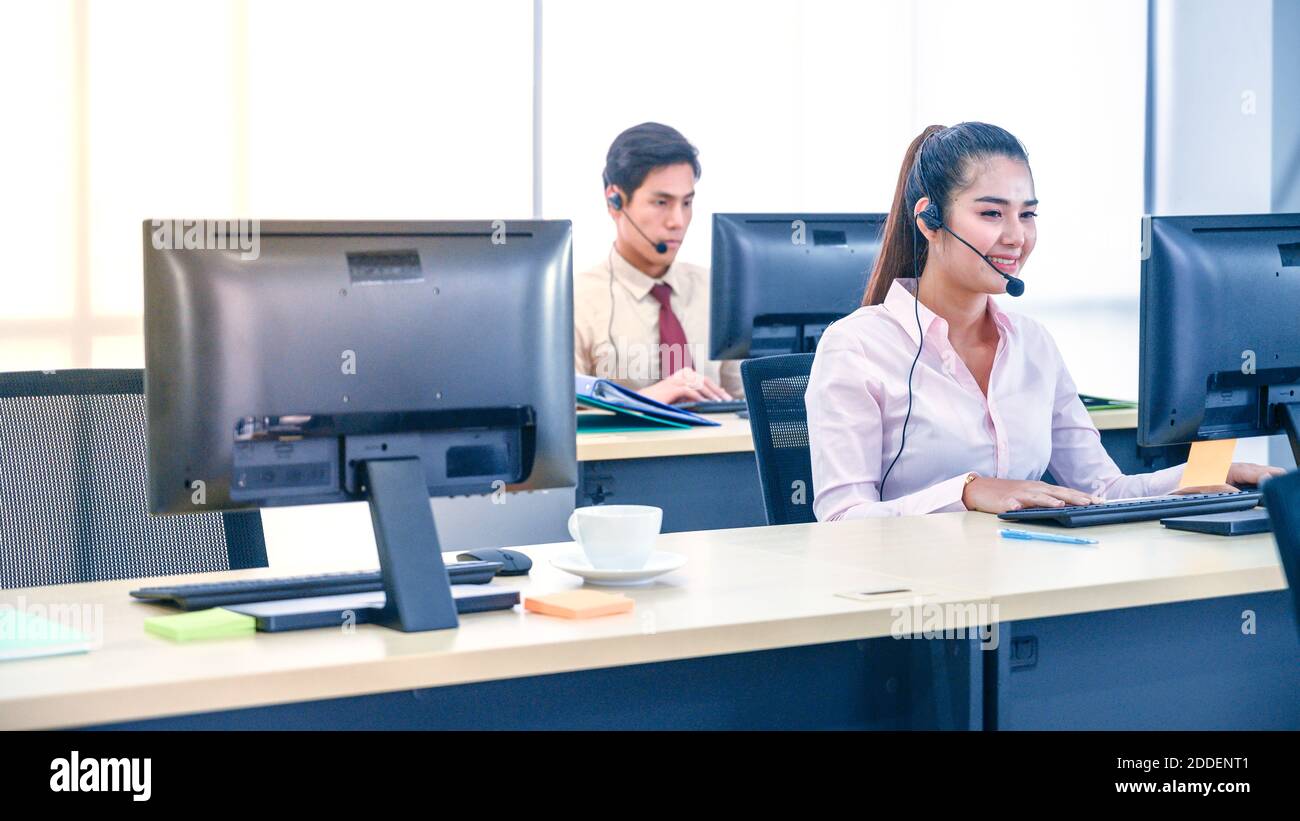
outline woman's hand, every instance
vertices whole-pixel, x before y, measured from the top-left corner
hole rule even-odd
[[[644,395],[665,404],[690,401],[731,400],[731,396],[717,384],[690,368],[681,368],[668,377],[640,391]]]
[[[1217,485],[1188,487],[1172,491],[1176,495],[1237,492],[1243,484],[1257,486],[1272,477],[1284,474],[1284,468],[1248,463],[1233,463],[1230,467],[1225,484]]]
[[[1103,502],[1102,498],[1075,490],[1038,481],[1026,481],[979,477],[966,484],[961,500],[968,510],[975,510],[994,514],[1031,507],[1062,507],[1068,505],[1085,505]]]
[[[1245,485],[1261,485],[1271,477],[1283,475],[1286,471],[1279,467],[1246,463],[1233,463],[1230,467],[1226,483],[1238,487]]]

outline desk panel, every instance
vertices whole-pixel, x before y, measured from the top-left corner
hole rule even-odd
[[[0,670],[0,728],[69,727],[167,719],[171,726],[220,726],[219,711],[236,726],[537,726],[546,720],[525,705],[545,705],[553,726],[792,727],[1271,727],[1300,728],[1297,693],[1300,647],[1275,548],[1268,534],[1229,539],[1165,529],[1154,522],[1092,528],[1097,547],[1002,540],[996,534],[1002,522],[983,513],[954,513],[915,517],[665,534],[657,547],[688,555],[689,564],[648,587],[628,589],[638,606],[631,614],[575,622],[514,611],[468,615],[458,630],[406,635],[370,625],[177,645],[143,632],[143,618],[168,610],[127,600],[137,580],[3,591],[0,605],[77,604],[101,609],[104,645],[86,655],[7,662]],[[572,544],[523,547],[536,560],[532,576],[494,581],[532,594],[579,587],[580,581],[549,566],[548,559]],[[909,607],[942,639],[895,640]],[[944,635],[945,630],[997,623],[992,650],[981,649],[969,634]],[[836,592],[901,589],[905,591],[855,602]],[[1032,669],[1011,667],[1029,657],[1013,646],[1035,638]],[[192,579],[275,575],[264,568]],[[1246,609],[1255,612],[1255,634],[1240,630]]]

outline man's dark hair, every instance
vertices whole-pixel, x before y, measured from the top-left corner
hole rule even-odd
[[[614,185],[620,188],[629,201],[648,174],[656,168],[683,163],[691,165],[696,180],[700,179],[701,171],[697,149],[678,131],[661,123],[647,122],[629,128],[617,136],[609,148],[603,175],[604,186]]]

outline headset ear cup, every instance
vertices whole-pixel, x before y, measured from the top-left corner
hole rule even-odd
[[[932,230],[939,230],[943,225],[938,205],[932,202],[920,213],[921,220]]]

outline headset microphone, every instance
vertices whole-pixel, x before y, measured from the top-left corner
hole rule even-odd
[[[969,243],[950,229],[942,219],[937,205],[932,202],[918,214],[924,223],[933,230],[945,230],[983,259],[992,270],[1007,281],[1006,290],[1007,294],[1013,297],[1019,297],[1024,293],[1025,283],[1021,279],[1001,271],[982,253]]]
[[[650,239],[627,213],[623,212],[625,217],[634,228],[654,249],[659,254],[663,254],[667,252],[668,248],[667,244],[663,242],[655,242]],[[617,192],[608,198],[610,205],[617,211],[623,211],[623,205],[621,195]]]
[[[653,242],[628,214],[623,209],[623,203],[621,193],[616,192],[606,199],[616,211],[621,211],[626,219],[635,229],[658,254],[665,254],[668,249],[667,243],[661,242]],[[614,379],[618,373],[618,348],[613,342],[612,335],[615,305],[613,285],[614,279],[614,274],[612,258],[615,246],[611,245],[608,260],[610,275],[609,283],[610,295],[610,311],[608,327],[608,338],[614,357]]]

